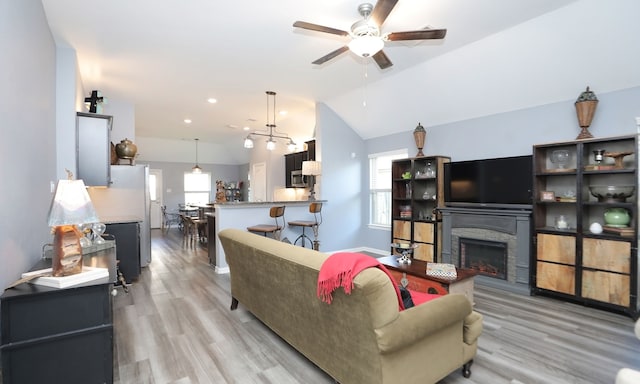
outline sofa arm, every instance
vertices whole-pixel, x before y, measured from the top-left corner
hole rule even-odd
[[[473,311],[465,317],[464,323],[464,327],[463,340],[467,345],[471,345],[475,343],[481,334],[483,329],[483,316],[477,312]]]
[[[376,330],[376,335],[381,353],[390,353],[405,347],[418,341],[437,331],[446,327],[456,322],[463,322],[467,316],[472,313],[471,305],[465,296],[458,294],[450,294],[400,312],[398,317],[392,322]]]

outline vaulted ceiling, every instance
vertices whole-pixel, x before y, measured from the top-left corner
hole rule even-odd
[[[499,36],[524,36],[527,50],[534,51],[552,43],[541,29],[539,39],[519,27],[575,4],[575,0],[400,0],[383,25],[384,32],[420,29],[426,27],[448,29],[446,39],[420,42],[388,42],[384,50],[394,65],[382,71],[369,59],[363,59],[348,52],[318,67],[311,62],[347,43],[349,38],[293,28],[294,21],[300,20],[346,30],[360,18],[357,11],[360,0],[239,0],[235,1],[191,0],[178,1],[124,0],[97,1],[75,0],[42,0],[50,27],[58,45],[72,48],[76,51],[85,90],[98,89],[108,99],[115,99],[135,105],[136,136],[172,139],[195,138],[211,143],[240,142],[247,133],[241,129],[262,130],[267,122],[267,89],[277,92],[277,110],[287,110],[287,115],[276,117],[277,129],[298,138],[306,139],[313,136],[315,123],[314,108],[316,102],[325,102],[365,139],[411,129],[419,119],[425,125],[478,115],[476,110],[460,111],[454,106],[457,98],[467,101],[472,94],[481,107],[488,89],[464,88],[471,77],[480,78],[491,72],[492,62],[528,60],[524,57],[511,57],[512,52],[479,51],[481,41],[510,40]],[[451,107],[428,108],[439,97],[446,98]],[[577,94],[588,79],[579,78],[571,92]],[[398,123],[395,127],[383,118],[391,112],[396,115]],[[427,95],[429,88],[437,87],[439,96]],[[407,106],[410,116],[402,116],[403,106]],[[218,100],[214,105],[206,101],[211,97]],[[534,90],[531,96],[535,97],[543,90]],[[424,103],[415,103],[424,95]],[[192,124],[183,123],[187,117]]]

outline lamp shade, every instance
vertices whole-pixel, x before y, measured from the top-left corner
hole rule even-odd
[[[90,199],[83,180],[59,180],[56,189],[55,194],[50,207],[48,218],[48,226],[56,226],[98,222],[100,221]]]
[[[302,166],[302,174],[305,175],[311,175],[316,176],[321,174],[321,162],[317,161],[303,161]]]

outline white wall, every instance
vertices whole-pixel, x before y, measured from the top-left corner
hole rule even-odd
[[[103,110],[102,114],[113,116],[111,136],[111,142],[118,144],[125,138],[130,140],[137,145],[137,140],[135,132],[135,109],[133,104],[125,101],[112,99],[107,99],[107,102],[103,104]],[[85,90],[85,97],[89,96],[92,90]],[[140,153],[140,148],[137,149]]]
[[[52,240],[47,223],[47,215],[52,196],[50,192],[50,181],[56,180],[56,58],[55,46],[47,24],[41,2],[37,0],[22,0],[18,1],[0,1],[0,51],[2,55],[0,62],[0,136],[0,211],[2,215],[0,223],[0,287],[5,287],[18,278],[40,258],[42,245]]]
[[[426,128],[574,99],[588,85],[598,94],[640,86],[640,48],[640,21],[640,2],[636,0],[581,0],[497,34],[494,34],[467,46],[403,71],[389,74],[380,81],[366,85],[367,109],[362,108],[363,89],[359,88],[325,102],[350,126],[365,125],[373,131],[361,136],[366,139],[402,132],[413,128],[419,120]]]

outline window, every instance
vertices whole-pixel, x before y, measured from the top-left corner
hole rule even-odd
[[[185,205],[204,205],[210,202],[211,182],[211,175],[205,172],[198,174],[187,172],[184,173],[184,189]]]
[[[404,158],[408,158],[407,149],[381,153],[369,154],[370,186],[370,225],[377,226],[390,227],[391,223],[391,170],[392,160]]]

